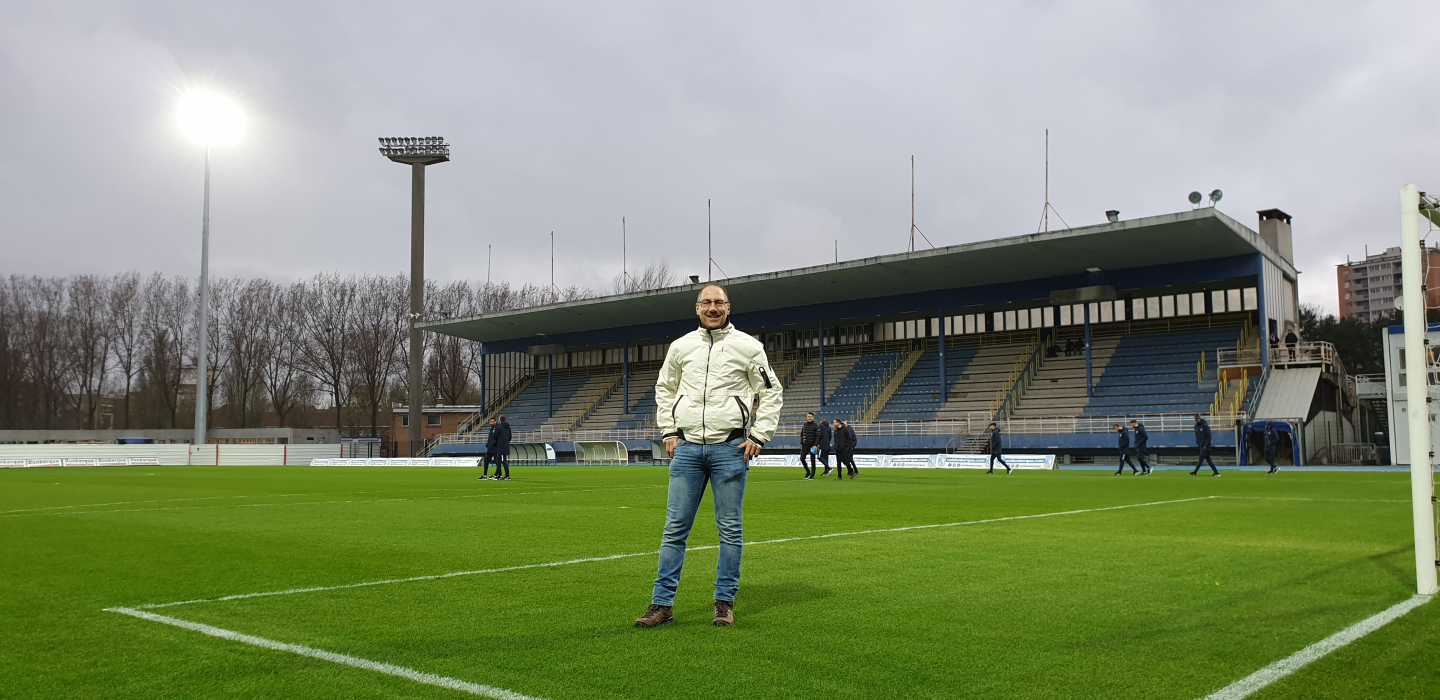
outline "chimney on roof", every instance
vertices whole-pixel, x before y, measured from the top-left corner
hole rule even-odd
[[[1257,212],[1259,216],[1259,235],[1269,246],[1273,250],[1285,260],[1293,265],[1294,261],[1291,228],[1291,216],[1279,209],[1268,209]]]

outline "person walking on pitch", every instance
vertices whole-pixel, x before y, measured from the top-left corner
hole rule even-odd
[[[1115,423],[1113,427],[1118,436],[1118,447],[1120,456],[1119,461],[1119,466],[1115,475],[1121,475],[1127,463],[1132,470],[1132,475],[1140,473],[1131,459],[1130,435],[1128,431],[1121,423]]]
[[[801,456],[801,464],[805,474],[803,478],[807,480],[813,480],[816,472],[816,459],[818,451],[816,447],[819,437],[819,429],[815,421],[815,413],[806,413],[807,420],[800,428]]]
[[[1276,462],[1278,446],[1278,434],[1274,427],[1273,422],[1266,422],[1263,434],[1264,454],[1265,459],[1269,466],[1269,470],[1266,474],[1276,474],[1280,469]]]
[[[824,467],[821,477],[828,476],[831,470],[828,460],[832,449],[833,439],[831,425],[822,417],[817,420],[819,435],[819,440],[817,445],[820,461]]]
[[[1148,433],[1142,423],[1137,420],[1131,420],[1130,425],[1134,435],[1134,447],[1138,461],[1140,465],[1142,475],[1151,475],[1152,469],[1147,459]]]
[[[1002,436],[1000,430],[995,422],[991,422],[988,427],[989,433],[989,469],[986,474],[993,474],[994,465],[997,460],[1005,467],[1007,475],[1011,474],[1012,469],[1003,458],[1002,453]]]
[[[490,418],[487,430],[486,449],[483,461],[483,466],[482,477],[478,480],[489,480],[488,472],[491,465],[495,463],[497,430],[496,429],[496,419]]]
[[[1196,476],[1200,467],[1207,463],[1212,470],[1212,476],[1221,476],[1210,455],[1212,446],[1211,431],[1207,421],[1201,415],[1195,414],[1195,442],[1199,450],[1199,458],[1195,468],[1189,475]]]
[[[657,423],[671,459],[666,516],[651,604],[634,626],[647,629],[673,621],[673,607],[685,559],[686,543],[707,485],[713,489],[713,500],[719,541],[712,624],[720,627],[734,624],[734,604],[740,576],[743,539],[743,502],[749,463],[775,433],[784,393],[771,368],[762,342],[730,325],[731,306],[724,286],[710,283],[700,290],[695,308],[700,327],[671,343],[656,383]]]

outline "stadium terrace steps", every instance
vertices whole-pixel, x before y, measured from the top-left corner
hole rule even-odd
[[[997,391],[1004,387],[1016,363],[1023,359],[1026,347],[1023,343],[1002,345],[949,347],[946,351],[946,374],[945,401],[941,401],[938,348],[927,349],[881,412],[878,420],[915,420],[967,418],[972,411],[988,411]]]
[[[593,375],[586,374],[558,375],[554,376],[554,418],[548,415],[549,401],[547,397],[549,381],[545,372],[537,372],[529,385],[506,406],[504,412],[513,430],[538,430],[543,425],[556,423],[567,414],[567,409],[573,410],[579,406],[572,406],[570,402],[588,386],[592,387],[586,397],[592,397],[613,378],[613,373]]]
[[[785,387],[780,420],[781,424],[804,423],[807,411],[823,415],[820,397],[821,364],[817,358],[811,358]],[[836,393],[850,372],[864,356],[860,355],[847,355],[838,357],[827,357],[825,363],[824,381],[827,404]]]
[[[584,430],[632,429],[653,425],[656,410],[655,397],[655,384],[658,378],[659,368],[632,371],[630,377],[630,410],[628,414],[622,412],[624,401],[624,388],[618,388],[599,404],[591,415],[579,424],[575,429]]]
[[[1084,412],[1090,414],[1125,415],[1151,413],[1208,413],[1217,388],[1216,367],[1217,348],[1232,347],[1238,341],[1241,331],[1238,327],[1193,330],[1134,334],[1120,337],[1103,374],[1096,379],[1094,396],[1085,405]],[[1205,358],[1205,371],[1197,374],[1197,363],[1203,354]]]
[[[1083,352],[1079,355],[1048,357],[1043,360],[1040,368],[1012,414],[1016,418],[1032,417],[1073,416],[1082,413],[1088,402],[1085,389],[1085,358]],[[1092,338],[1092,374],[1097,379],[1105,374],[1115,348],[1119,342],[1119,338]]]

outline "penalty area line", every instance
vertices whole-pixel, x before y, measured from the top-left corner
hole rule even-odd
[[[1241,700],[1292,674],[1311,663],[1377,630],[1431,600],[1432,596],[1416,595],[1379,613],[1309,646],[1284,659],[1276,662],[1207,696],[1204,700]]]
[[[463,571],[327,586],[319,586],[223,596],[134,606],[138,609],[147,610],[202,603],[222,602],[254,598],[349,589],[394,584],[436,580],[485,574],[565,566],[575,564],[598,562],[657,555],[659,550],[582,558],[560,561]],[[953,527],[1101,512],[1162,505],[1211,500],[1220,496],[1198,497],[1094,508],[953,522],[823,534],[744,542],[743,546],[751,546],[874,534],[878,534]],[[718,545],[687,547],[687,551],[700,551],[718,549]]]
[[[540,699],[501,688],[474,683],[399,666],[360,658],[300,645],[290,644],[197,623],[123,607],[105,609],[108,611],[201,633],[214,637],[277,651],[285,652],[407,679],[419,683],[501,700],[536,700]]]

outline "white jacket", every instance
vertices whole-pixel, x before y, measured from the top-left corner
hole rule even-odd
[[[732,438],[739,432],[761,446],[774,436],[784,392],[770,366],[762,342],[728,324],[723,329],[708,330],[702,327],[683,336],[671,344],[656,384],[657,422],[665,438],[679,436],[692,443],[715,444]],[[751,410],[758,394],[758,406]]]

